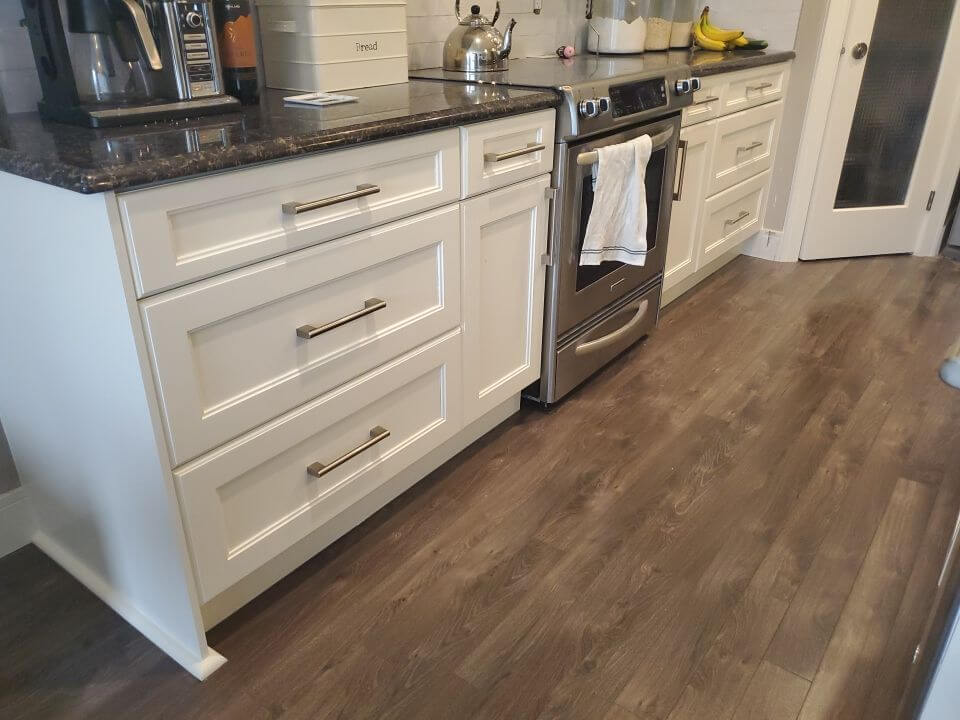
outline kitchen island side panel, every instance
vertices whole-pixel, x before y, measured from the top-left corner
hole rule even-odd
[[[166,450],[160,438],[156,398],[134,300],[131,271],[119,228],[114,194],[83,195],[0,172],[0,197],[5,198],[0,270],[0,334],[5,339],[0,345],[0,412],[16,466],[37,518],[36,544],[144,634],[199,678],[223,663],[224,659],[207,648]]]

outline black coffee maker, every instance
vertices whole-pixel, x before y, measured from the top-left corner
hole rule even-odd
[[[138,124],[239,110],[238,100],[223,93],[222,71],[219,61],[211,0],[21,0],[43,93],[38,111],[48,119],[93,127],[105,127]]]

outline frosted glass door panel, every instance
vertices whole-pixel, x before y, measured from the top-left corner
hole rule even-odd
[[[835,204],[837,209],[898,205],[905,201],[935,86],[956,0],[880,0],[850,134],[846,148]]]

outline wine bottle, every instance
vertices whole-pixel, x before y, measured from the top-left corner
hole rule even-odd
[[[225,92],[236,97],[244,104],[256,104],[259,100],[259,87],[256,64],[256,46],[250,0],[216,0],[215,8],[217,21],[219,48],[224,79]]]

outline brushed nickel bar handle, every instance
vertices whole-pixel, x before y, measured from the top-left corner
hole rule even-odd
[[[750,212],[743,210],[739,212],[737,219],[727,219],[724,224],[725,226],[735,224],[750,216]]]
[[[652,147],[652,152],[660,149],[667,145],[674,133],[674,128],[671,126],[664,131],[651,137]],[[581,153],[577,156],[577,166],[590,166],[598,162],[598,151],[589,151]]]
[[[370,439],[327,464],[316,462],[310,464],[307,468],[307,473],[313,477],[320,478],[377,444],[390,437],[390,431],[381,426],[376,426],[369,431]]]
[[[689,141],[681,139],[678,144],[678,156],[681,150],[683,151],[679,172],[678,190],[673,195],[673,202],[679,202],[682,200],[682,195],[684,184],[685,170],[687,159]]]
[[[539,143],[530,143],[524,148],[514,150],[502,153],[484,153],[484,162],[495,163],[533,153],[542,151],[546,149],[545,144]]]
[[[330,206],[379,193],[381,190],[380,186],[372,184],[361,184],[356,187],[356,190],[341,194],[324,198],[314,201],[304,203],[292,202],[283,203],[282,208],[283,215],[294,215]]]
[[[759,141],[756,141],[747,146],[740,146],[736,149],[738,153],[750,151],[763,146],[763,142]]]
[[[717,96],[710,96],[692,103],[693,106],[707,104],[718,101],[721,99]]]
[[[361,318],[388,307],[386,301],[376,298],[371,298],[364,301],[364,308],[332,321],[319,326],[305,325],[297,328],[296,332],[297,336],[303,339],[310,339],[340,327]]]
[[[761,91],[765,89],[773,86],[774,83],[766,82],[755,86],[746,86],[746,91]]]

